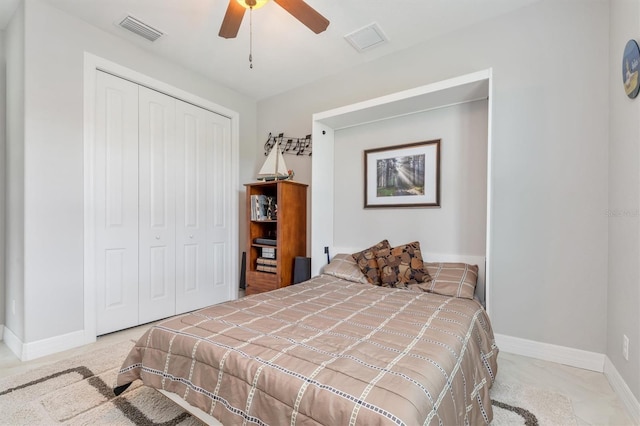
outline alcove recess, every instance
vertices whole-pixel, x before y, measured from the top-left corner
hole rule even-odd
[[[329,110],[313,114],[312,121],[312,139],[314,143],[314,150],[312,158],[311,201],[311,255],[312,259],[311,272],[312,276],[320,273],[327,260],[327,250],[331,254],[355,251],[361,247],[339,247],[334,244],[334,224],[339,218],[334,217],[334,189],[336,184],[334,166],[335,134],[341,130],[365,125],[376,122],[480,100],[488,100],[487,125],[487,192],[486,249],[484,258],[478,259],[450,253],[430,254],[442,261],[474,261],[480,267],[477,294],[483,301],[490,312],[491,242],[491,201],[492,193],[491,164],[492,70],[488,69],[476,72]]]

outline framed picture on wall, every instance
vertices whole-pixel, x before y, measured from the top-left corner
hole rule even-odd
[[[440,140],[435,140],[364,150],[365,191],[364,202],[364,208],[393,207],[440,207]]]

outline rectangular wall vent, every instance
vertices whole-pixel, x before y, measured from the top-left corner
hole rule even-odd
[[[156,29],[129,15],[122,20],[119,24],[122,27],[152,42],[156,41],[159,37],[160,38],[164,33]]]
[[[378,24],[375,22],[364,27],[344,36],[347,41],[357,50],[360,52],[375,47],[388,41],[388,39]]]

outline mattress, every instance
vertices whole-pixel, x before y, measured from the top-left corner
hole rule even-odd
[[[346,281],[327,275],[321,275],[303,283],[213,306],[168,319],[153,326],[140,338],[123,363],[118,375],[115,392],[120,393],[133,381],[141,379],[144,385],[174,393],[227,425],[244,424],[275,425],[354,425],[487,424],[493,419],[489,391],[497,372],[497,350],[488,315],[477,301],[403,289],[386,288]]]

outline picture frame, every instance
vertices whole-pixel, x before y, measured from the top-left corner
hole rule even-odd
[[[364,150],[364,208],[399,207],[440,207],[440,139]]]

